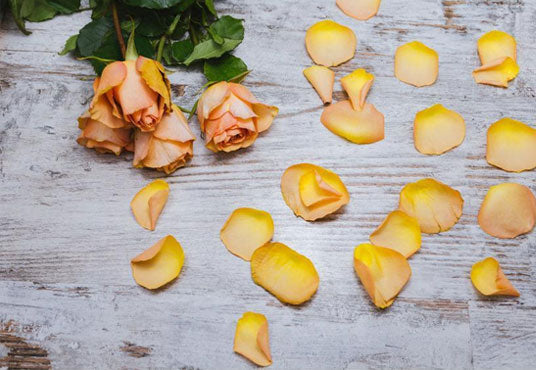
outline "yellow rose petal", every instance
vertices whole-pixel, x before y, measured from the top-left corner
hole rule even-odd
[[[401,210],[410,216],[416,218],[423,233],[438,233],[448,230],[455,225],[462,214],[463,206],[463,199],[460,192],[434,179],[428,178],[416,182],[407,184],[400,193],[399,208]]]
[[[341,80],[341,84],[344,89],[348,95],[351,103],[354,110],[359,110],[363,109],[368,92],[374,80],[374,76],[366,71],[365,69],[357,69],[348,75],[344,76]]]
[[[339,24],[331,20],[323,20],[315,24],[308,29],[306,33],[305,40],[306,48],[310,56],[315,63],[321,65],[328,67],[338,65],[351,59],[354,55],[357,43],[356,37],[353,31],[349,28]]]
[[[368,144],[383,140],[384,136],[384,115],[376,109],[375,106],[369,103],[365,103],[361,111],[353,109],[350,101],[345,100],[326,107],[323,112],[320,119],[323,125],[332,132],[354,143],[361,144]]]
[[[489,296],[498,295],[519,297],[519,293],[505,276],[497,260],[491,257],[485,259],[474,264],[471,273],[471,281],[477,290],[484,295]]]
[[[522,234],[528,233],[534,228],[536,221],[536,199],[529,187],[515,183],[502,183],[502,184],[491,186],[484,199],[478,214],[478,223],[483,230],[490,235],[499,238],[514,238]]]
[[[463,141],[465,137],[465,122],[462,116],[456,112],[448,109],[440,104],[436,104],[431,107],[417,113],[414,122],[414,143],[417,150],[423,154],[438,155],[450,150],[460,145]]]
[[[473,77],[477,83],[501,87],[508,87],[508,82],[516,77],[519,71],[519,67],[515,61],[509,57],[505,57],[489,63],[478,68],[473,71]]]
[[[320,97],[324,104],[331,103],[332,99],[333,87],[334,83],[335,73],[328,68],[323,66],[313,66],[306,68],[303,72],[304,75],[311,84]]]
[[[367,20],[377,14],[381,1],[382,0],[336,0],[337,6],[347,15],[356,19],[361,20]]]
[[[182,248],[178,241],[173,236],[169,235],[160,240],[154,245],[131,260],[132,273],[135,280],[140,286],[149,289],[155,289],[159,288],[173,280],[178,276],[182,268],[184,261],[184,253]]]
[[[288,304],[298,305],[310,299],[317,290],[319,282],[319,276],[312,262],[307,258],[281,243],[269,243],[255,250],[251,258],[251,271],[252,277],[255,283],[261,286],[281,301]]]
[[[271,215],[267,212],[251,208],[240,208],[233,211],[229,218],[228,218],[220,232],[220,238],[229,251],[247,261],[251,260],[251,256],[256,249],[271,240],[274,232],[274,224]]]
[[[237,322],[233,348],[234,352],[238,353],[245,357],[254,363],[259,366],[268,366],[272,364],[269,342],[268,323],[266,317],[262,314],[251,312],[245,312]]]
[[[487,147],[486,158],[489,163],[506,171],[519,172],[536,168],[536,130],[521,122],[510,118],[503,118],[490,126],[487,133]]]
[[[382,223],[370,236],[370,240],[372,244],[392,249],[400,253],[405,257],[408,258],[420,249],[421,245],[421,232],[419,224],[416,219],[399,210],[395,210],[388,215]]]
[[[376,306],[380,308],[385,308],[391,305],[396,297],[408,281],[411,275],[411,269],[405,257],[397,251],[391,249],[364,243],[356,247],[354,251],[354,268],[371,299]]]
[[[306,163],[302,163],[291,166],[287,169],[282,176],[281,181],[281,187],[282,195],[286,203],[296,215],[301,217],[306,220],[311,221],[324,217],[336,211],[341,207],[349,202],[349,195],[345,186],[337,174],[322,167]]]
[[[477,45],[479,55],[482,65],[488,64],[500,58],[509,57],[514,61],[516,61],[516,41],[512,36],[502,31],[494,30],[485,34],[478,40]]]
[[[418,41],[412,41],[397,48],[395,55],[395,76],[401,81],[419,87],[431,85],[436,81],[438,74],[438,54],[432,49]]]
[[[159,216],[167,201],[169,193],[169,185],[163,180],[155,180],[140,190],[134,197],[131,202],[131,208],[134,216],[139,225],[149,230],[154,230]]]

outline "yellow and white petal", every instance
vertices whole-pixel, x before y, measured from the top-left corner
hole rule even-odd
[[[487,133],[487,145],[486,160],[492,165],[507,171],[515,172],[519,172],[536,168],[536,130],[521,122],[510,118],[503,118],[490,126]]]
[[[305,40],[306,48],[310,56],[315,63],[327,67],[336,66],[351,59],[354,55],[357,44],[357,39],[353,31],[349,28],[339,24],[331,20],[323,20],[315,24],[308,29],[306,33]]]
[[[478,68],[473,71],[473,77],[477,83],[501,87],[508,87],[508,82],[516,77],[519,71],[519,67],[513,59],[509,57],[504,57],[491,62]]]
[[[324,104],[331,103],[332,99],[333,88],[335,76],[335,73],[328,68],[323,66],[315,66],[317,65],[306,68],[303,73],[306,78],[310,83],[318,94]]]
[[[169,193],[169,185],[163,180],[155,180],[140,190],[134,197],[131,202],[131,208],[134,216],[139,225],[148,230],[154,230],[159,216],[167,201]]]
[[[391,305],[396,297],[408,281],[411,275],[411,269],[409,264],[404,256],[395,250],[365,243],[356,247],[354,251],[354,268],[371,299],[376,306],[380,308],[385,308]]]
[[[377,14],[381,1],[382,0],[336,0],[337,6],[347,15],[356,19],[361,20],[367,20]]]
[[[478,223],[483,230],[490,235],[499,238],[514,238],[518,236],[529,232],[534,228],[536,221],[536,199],[529,187],[520,184],[514,183],[504,183],[490,187],[485,197],[478,214]]]
[[[247,261],[251,260],[251,256],[256,249],[270,241],[273,236],[274,230],[274,224],[271,215],[267,212],[251,208],[239,208],[234,210],[223,226],[220,232],[220,238],[228,250],[232,253]]]
[[[418,41],[412,41],[397,48],[395,55],[395,76],[401,81],[419,87],[431,85],[437,80],[438,73],[439,61],[437,52]]]
[[[423,154],[438,155],[450,150],[460,145],[464,141],[466,131],[465,122],[462,116],[457,112],[450,110],[440,104],[436,104],[431,107],[417,113],[414,122],[414,144],[417,150]]]
[[[333,133],[357,144],[368,144],[383,140],[384,136],[384,115],[376,109],[375,106],[366,102],[361,110],[354,110],[349,100],[344,100],[326,107],[323,112],[320,119],[322,124]]]
[[[392,249],[400,253],[407,259],[421,248],[421,232],[419,224],[416,219],[399,210],[395,210],[388,215],[382,223],[370,236],[370,240],[372,244]]]
[[[310,299],[317,290],[319,282],[319,276],[313,264],[309,259],[281,243],[268,243],[254,251],[251,260],[251,273],[253,281],[262,287],[272,294],[282,302],[294,305],[298,305]]]
[[[475,288],[484,295],[489,296],[498,295],[519,297],[519,293],[505,276],[497,260],[491,257],[485,259],[474,264],[471,273],[471,280]]]
[[[515,38],[503,31],[493,30],[481,36],[477,43],[478,52],[482,65],[488,64],[498,59],[506,57],[510,57],[513,61],[517,61],[516,44]]]
[[[344,76],[341,80],[341,84],[344,89],[348,95],[351,103],[354,110],[362,110],[364,106],[367,94],[374,80],[374,76],[366,71],[367,70],[361,68],[354,71],[348,75]]]
[[[160,240],[154,245],[131,260],[132,273],[135,280],[140,286],[149,289],[158,289],[176,278],[179,274],[182,268],[184,261],[184,252],[179,242],[173,236],[169,235]]]
[[[254,363],[259,366],[268,366],[272,364],[269,342],[268,322],[265,316],[261,314],[253,312],[245,312],[237,322],[233,348],[234,352],[238,353],[245,357]]]
[[[420,226],[422,232],[431,234],[446,231],[453,227],[462,215],[463,207],[464,202],[460,192],[434,179],[426,178],[413,183],[407,184],[402,190],[400,194],[399,205],[399,209],[417,220]]]

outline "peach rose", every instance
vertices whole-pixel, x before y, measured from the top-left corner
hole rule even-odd
[[[171,112],[164,115],[156,128],[153,132],[144,132],[136,129],[134,145],[134,156],[133,165],[136,167],[147,167],[154,168],[167,174],[174,172],[178,168],[184,166],[187,160],[193,156],[193,142],[195,138],[189,127],[186,119],[177,106],[173,105]]]
[[[269,106],[259,102],[251,92],[244,86],[236,83],[220,82],[210,86],[202,95],[197,106],[197,114],[202,130],[205,135],[205,146],[214,152],[221,151],[229,152],[250,146],[255,140],[259,133],[268,129],[278,112],[278,108],[274,106]]]

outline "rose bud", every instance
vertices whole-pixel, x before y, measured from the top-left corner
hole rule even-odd
[[[174,172],[178,168],[184,166],[187,160],[193,156],[193,142],[195,138],[189,127],[186,119],[177,106],[172,105],[172,111],[164,115],[155,130],[151,132],[144,132],[137,129],[135,133],[133,165],[138,168],[145,167],[154,168],[167,174]]]
[[[259,133],[268,129],[278,112],[278,108],[260,103],[250,91],[242,85],[222,81],[211,86],[200,97],[197,109],[197,114],[201,129],[205,135],[205,146],[214,152],[221,151],[229,152],[250,146],[255,140]]]

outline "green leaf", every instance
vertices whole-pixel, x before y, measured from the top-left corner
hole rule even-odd
[[[97,19],[103,17],[108,11],[110,7],[111,3],[112,0],[90,0],[90,7],[93,9],[91,17],[93,19]]]
[[[31,22],[39,22],[51,19],[57,14],[56,10],[52,7],[44,0],[25,0],[22,5],[21,10],[21,14],[23,18]]]
[[[214,5],[213,0],[205,0],[205,5],[209,12],[215,16],[217,16],[217,13]]]
[[[223,16],[211,25],[210,29],[219,35],[224,38],[236,40],[243,40],[244,36],[244,28],[242,23],[243,21],[230,16]]]
[[[204,74],[209,82],[230,81],[240,77],[248,72],[246,64],[239,58],[229,54],[227,54],[217,59],[209,60],[204,62]]]
[[[80,7],[80,0],[47,0],[48,4],[54,9],[58,12],[62,14],[71,14],[77,11]]]
[[[122,0],[122,2],[128,5],[136,7],[140,7],[152,9],[166,9],[174,6],[184,1],[185,0]]]
[[[190,39],[185,39],[187,40],[177,41],[179,42],[174,42],[171,47],[171,53],[173,58],[178,62],[184,62],[190,55],[194,49],[194,47]]]
[[[62,51],[58,53],[60,54],[58,55],[64,55],[76,49],[78,35],[74,35],[68,38]]]
[[[23,2],[23,0],[9,0],[9,5],[11,12],[12,15],[16,24],[20,31],[27,35],[31,34],[31,32],[26,29],[25,26],[25,22],[23,17],[21,13],[21,9]]]
[[[80,31],[77,42],[78,49],[82,56],[89,56],[94,54],[96,50],[100,48],[103,43],[104,37],[107,33],[113,29],[113,24],[112,20],[108,17],[104,17],[93,21],[85,25]]]
[[[210,39],[202,42],[196,45],[193,51],[190,55],[183,63],[187,66],[194,62],[199,60],[203,60],[220,57],[226,52],[230,51],[237,47],[241,42],[243,40],[224,39],[224,42],[219,46],[214,40]]]
[[[148,58],[154,58],[155,50],[149,38],[146,37],[141,35],[136,34],[134,38],[135,45],[137,50],[138,54],[144,56]]]
[[[215,32],[212,28],[209,28],[208,31],[212,39],[219,45],[223,44],[224,40],[221,36],[216,33]]]
[[[138,34],[150,37],[160,37],[164,33],[165,33],[167,29],[166,25],[161,23],[158,16],[156,12],[152,11],[146,16],[142,18],[140,22],[139,26],[137,26],[136,31]]]

